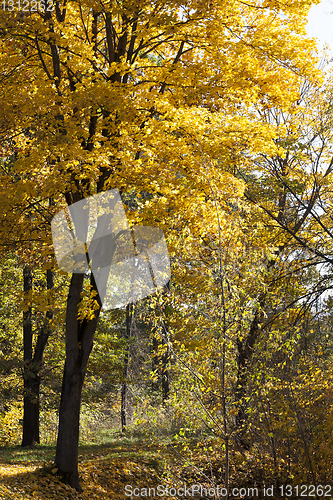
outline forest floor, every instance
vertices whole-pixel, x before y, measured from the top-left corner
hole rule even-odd
[[[62,483],[57,476],[53,463],[55,452],[55,446],[48,446],[38,445],[33,449],[24,449],[19,446],[5,447],[0,447],[0,500],[59,499],[63,500],[72,499],[82,500],[91,499],[110,499],[121,500],[130,498],[131,488],[151,488],[166,484],[165,474],[168,457],[165,453],[165,444],[135,441],[119,435],[110,443],[99,445],[87,445],[79,447],[79,470],[83,492],[79,493]],[[125,488],[128,484],[127,495]],[[170,498],[163,495],[164,499]]]
[[[38,445],[32,450],[20,446],[0,447],[0,500],[26,500],[37,499],[60,500],[91,500],[95,499],[118,500],[148,498],[160,498],[167,500],[182,498],[204,499],[213,498],[212,494],[194,494],[178,495],[174,488],[197,485],[209,489],[212,485],[211,478],[214,484],[223,484],[222,474],[223,466],[221,459],[220,447],[211,448],[206,441],[205,448],[198,447],[198,443],[187,441],[188,451],[184,451],[181,443],[176,444],[171,437],[123,434],[119,432],[113,432],[107,438],[97,443],[82,444],[79,448],[79,472],[82,489],[81,493],[64,484],[57,475],[54,464],[55,446]],[[258,475],[258,463],[247,457],[245,466],[244,457],[234,453],[232,458],[234,466],[230,476],[230,486],[261,484],[263,477]],[[253,500],[253,496],[246,496],[246,500]],[[254,499],[264,498],[260,495]]]

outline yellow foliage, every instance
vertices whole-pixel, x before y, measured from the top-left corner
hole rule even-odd
[[[18,444],[22,438],[22,427],[21,423],[23,416],[23,406],[21,402],[15,402],[10,405],[9,410],[0,416],[0,445],[5,446]]]

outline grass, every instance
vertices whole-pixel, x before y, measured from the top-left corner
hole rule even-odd
[[[20,447],[22,446],[18,446],[0,447],[0,464],[13,464],[43,462],[43,461],[47,462],[53,459],[55,451],[55,447],[50,445],[39,445],[34,449],[29,449]]]

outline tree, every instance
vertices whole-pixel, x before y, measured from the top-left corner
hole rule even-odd
[[[280,300],[271,300],[285,282],[286,278],[291,279],[301,269],[331,261],[315,243],[315,249],[310,241],[317,241],[317,235],[321,227],[329,237],[323,218],[318,216],[318,209],[326,211],[325,204],[329,203],[330,177],[332,166],[331,158],[330,107],[330,100],[319,84],[313,85],[305,80],[300,87],[299,98],[288,109],[276,108],[267,109],[257,108],[258,116],[261,121],[270,125],[276,131],[272,136],[272,150],[268,152],[261,151],[258,155],[244,150],[244,161],[232,162],[227,169],[246,182],[245,196],[253,205],[258,207],[264,229],[260,235],[261,243],[272,247],[272,254],[266,257],[267,282],[258,298],[258,304],[247,335],[238,339],[238,356],[237,399],[241,402],[237,418],[239,428],[245,423],[245,400],[250,372],[251,361],[257,343],[265,328],[274,322],[274,317],[290,307],[298,300],[297,295],[282,305]],[[324,280],[320,280],[320,287],[316,287],[310,293],[316,294],[325,291]],[[303,252],[298,260],[297,252]]]
[[[297,96],[297,83],[303,75],[316,79],[312,55],[313,43],[303,38],[307,12],[312,2],[295,1],[288,4],[223,2],[218,0],[207,3],[199,0],[189,2],[157,1],[107,3],[86,1],[55,4],[55,9],[14,16],[12,12],[1,11],[2,69],[2,87],[5,91],[2,122],[6,138],[18,133],[18,157],[15,163],[15,173],[21,178],[16,187],[25,201],[36,209],[51,196],[58,209],[116,186],[122,192],[150,192],[151,200],[142,203],[151,220],[157,222],[162,208],[182,214],[192,210],[205,182],[194,161],[202,154],[188,138],[193,129],[200,136],[204,150],[214,157],[225,153],[225,163],[245,149],[258,150],[270,135],[270,127],[257,122],[250,108],[256,102],[267,109],[280,103],[287,107]],[[69,287],[66,318],[66,353],[60,410],[56,465],[69,485],[79,489],[78,462],[79,415],[82,388],[102,304],[93,276],[87,285],[83,274],[73,274]],[[40,246],[50,239],[49,228],[40,229]],[[88,305],[83,315],[81,301],[82,295],[86,295]],[[223,186],[223,175],[215,168],[213,173]]]
[[[127,389],[128,391],[127,383],[128,371],[130,351],[128,344],[125,354],[124,359],[123,379],[121,389],[121,422],[122,432],[126,432],[127,422]],[[127,341],[130,339],[132,332],[131,333],[132,328],[133,314],[133,304],[129,303],[126,307],[126,330],[125,337]]]
[[[243,358],[243,376],[238,378],[241,382],[241,398],[252,397],[261,408],[247,424],[252,425],[256,418],[266,421],[263,426],[272,451],[276,480],[282,480],[278,462],[279,454],[284,453],[298,463],[298,477],[307,477],[314,482],[325,477],[325,466],[317,467],[317,463],[323,461],[317,453],[313,431],[319,432],[316,411],[306,409],[313,399],[319,398],[325,406],[331,404],[325,383],[322,387],[323,392],[319,397],[318,388],[314,383],[316,366],[322,367],[321,348],[317,350],[311,346],[321,345],[321,334],[313,335],[326,312],[325,298],[332,287],[331,272],[331,240],[330,221],[332,180],[331,75],[328,75],[323,86],[304,83],[300,90],[300,97],[287,112],[278,108],[259,112],[260,118],[276,128],[276,135],[273,139],[275,154],[261,154],[253,158],[255,167],[252,171],[235,165],[235,172],[248,183],[244,194],[253,207],[257,208],[264,228],[263,237],[267,230],[274,251],[267,263],[267,283],[262,293],[262,300],[248,334],[239,346],[239,352]],[[296,442],[304,455],[300,460],[290,449],[291,443]],[[241,406],[243,422],[248,409],[253,412],[254,405],[249,406],[246,402]],[[283,431],[292,426],[297,428],[296,433]],[[310,360],[306,353],[308,349],[314,349]],[[266,346],[268,337],[273,346]],[[284,450],[287,442],[290,450]]]
[[[36,346],[33,348],[32,308],[28,306],[28,310],[23,312],[23,332],[24,354],[24,405],[22,446],[34,447],[36,443],[40,443],[39,421],[40,413],[40,386],[41,380],[40,373],[42,366],[43,354],[51,332],[51,327],[50,323],[53,318],[53,309],[50,307],[46,313],[45,318],[41,327],[37,334]],[[33,287],[33,281],[32,272],[29,267],[24,267],[24,292],[31,294]],[[47,269],[46,274],[47,290],[51,291],[54,285],[53,280],[53,273],[51,269]]]

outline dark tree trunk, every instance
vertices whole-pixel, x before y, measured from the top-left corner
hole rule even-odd
[[[249,371],[249,366],[251,362],[253,350],[259,334],[258,321],[259,323],[259,313],[257,310],[252,321],[249,333],[243,341],[237,340],[238,353],[237,360],[238,369],[237,374],[237,378],[235,398],[239,405],[236,417],[236,426],[239,430],[243,426],[246,420],[246,411],[245,413],[246,406],[244,400],[247,391]]]
[[[101,307],[100,297],[97,295],[99,307],[95,312],[95,317],[91,320],[78,321],[78,306],[80,302],[80,296],[83,286],[84,274],[73,274],[71,281],[67,303],[66,322],[66,358],[63,377],[62,390],[59,417],[59,427],[55,462],[59,472],[65,482],[81,492],[78,471],[78,453],[80,409],[82,389],[90,353]],[[93,290],[97,292],[97,288],[93,275],[91,275],[91,283]]]
[[[124,379],[122,384],[121,393],[121,420],[122,432],[126,432],[127,422],[127,384],[128,370],[130,354],[130,345],[128,345],[127,348],[124,360],[124,368],[123,373]],[[126,339],[129,340],[131,336],[131,332],[133,315],[133,304],[128,304],[126,308]]]
[[[158,349],[159,343],[155,334],[155,332],[152,340],[153,346],[152,367],[152,371],[154,375],[154,380],[152,382],[152,390],[156,392],[158,390],[159,386],[159,362]],[[155,379],[156,376],[157,379]]]
[[[259,298],[259,307],[256,311],[252,320],[249,332],[247,336],[243,340],[237,339],[238,356],[237,357],[237,378],[235,396],[236,401],[238,404],[238,412],[236,416],[236,427],[238,430],[237,436],[242,445],[242,437],[241,439],[242,428],[245,424],[246,420],[246,404],[244,400],[247,393],[249,376],[251,372],[251,363],[253,355],[253,351],[258,340],[261,331],[259,326],[264,318],[263,311],[267,303],[267,292],[261,294]],[[267,265],[267,273],[274,267],[275,259],[269,258]],[[274,278],[269,286],[274,286],[275,281]],[[278,256],[281,250],[280,249],[274,253]]]
[[[170,390],[169,368],[170,360],[170,353],[167,344],[166,340],[162,337],[161,343],[158,339],[154,333],[153,340],[153,346],[152,369],[153,373],[157,376],[157,380],[152,381],[152,390],[157,391],[161,385],[162,391],[163,402],[168,398]],[[159,352],[159,346],[162,344],[164,347],[164,351],[162,355]],[[163,327],[164,332],[166,336],[167,334],[166,330],[164,325]]]
[[[33,448],[35,444],[40,442],[39,433],[39,400],[34,398],[35,394],[40,392],[39,391],[40,382],[38,377],[29,377],[29,380],[25,381],[24,385],[24,389],[26,393],[24,397],[24,406],[23,429],[22,447],[29,447]]]
[[[24,349],[24,406],[22,447],[34,447],[36,443],[40,442],[39,420],[40,408],[40,371],[44,350],[47,343],[50,332],[49,322],[53,317],[53,312],[51,308],[47,311],[44,324],[38,335],[35,350],[33,356],[32,337],[33,339],[32,328],[32,312],[30,307],[23,315]],[[25,267],[23,272],[24,278],[24,292],[27,293],[32,290],[32,274],[29,268]],[[47,290],[53,289],[53,274],[51,270],[47,270]]]
[[[170,354],[168,346],[166,346],[166,351],[163,353],[162,358],[162,393],[163,401],[165,401],[169,397],[170,387],[169,372]]]
[[[32,310],[30,306],[26,311],[23,312],[23,324],[24,366],[24,371],[23,375],[24,379],[24,405],[23,428],[22,446],[34,447],[36,442],[39,442],[38,430],[35,426],[36,419],[35,417],[36,409],[38,403],[33,396],[36,388],[36,380],[34,375],[31,371],[32,359],[32,342],[33,338],[32,329]],[[30,268],[26,266],[23,271],[24,293],[26,296],[32,289],[32,273]]]
[[[125,432],[127,427],[127,382],[126,380],[122,383],[121,392],[121,424],[122,432]]]

